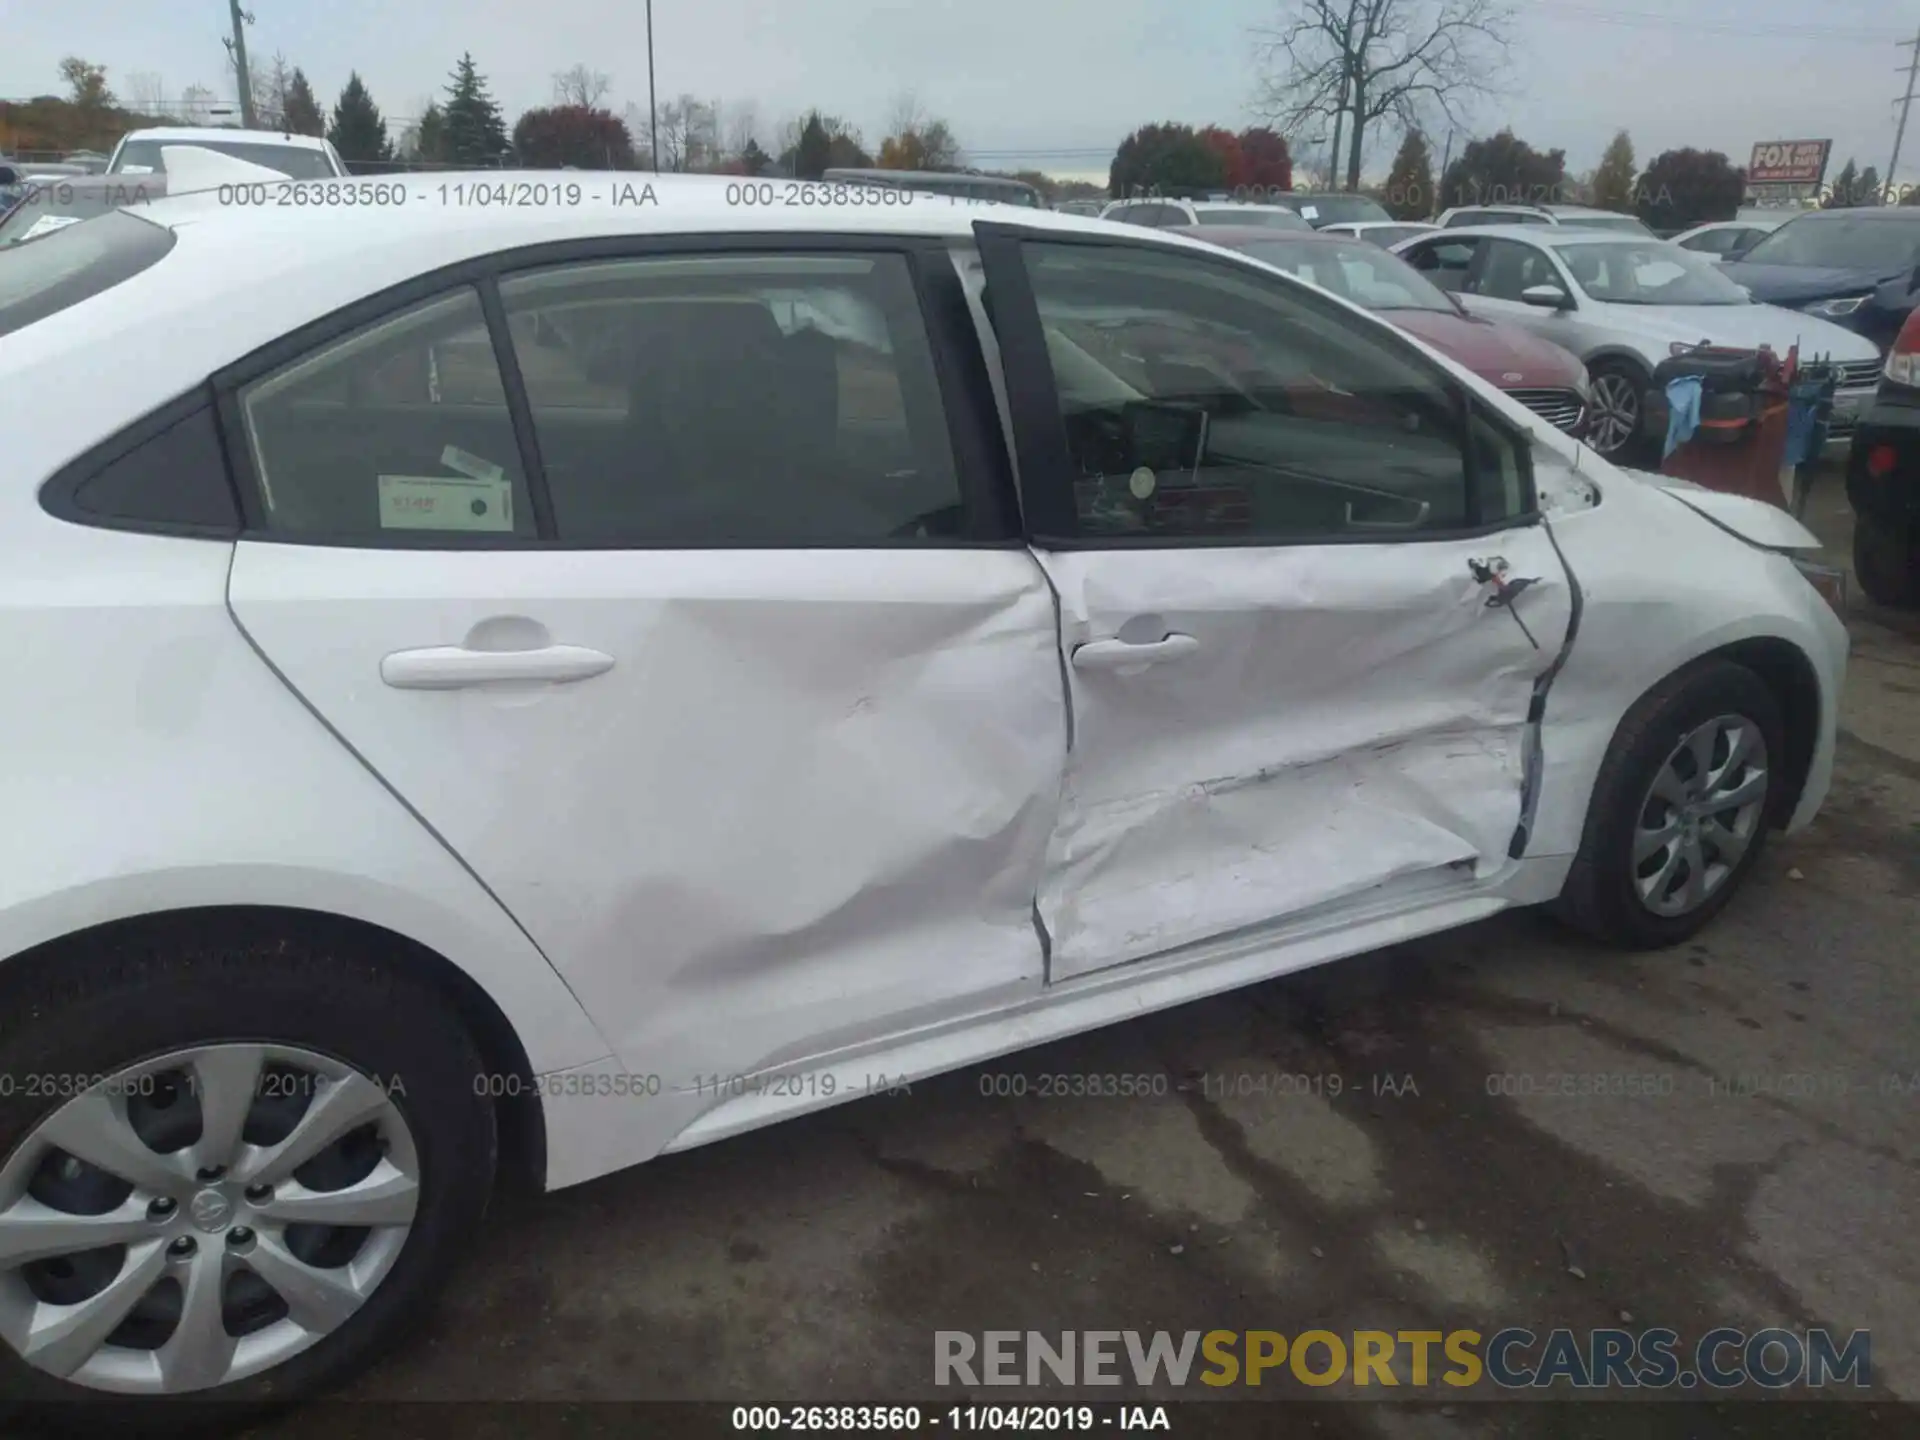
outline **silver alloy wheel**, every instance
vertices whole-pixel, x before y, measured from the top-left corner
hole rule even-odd
[[[335,1059],[283,1044],[220,1044],[177,1051],[127,1067],[74,1096],[39,1124],[0,1167],[0,1337],[34,1367],[83,1387],[126,1394],[168,1394],[205,1389],[266,1371],[316,1343],[354,1316],[390,1271],[407,1241],[419,1198],[418,1150],[389,1088]]]
[[[1740,715],[1722,715],[1690,731],[1661,766],[1640,805],[1633,837],[1632,861],[1635,887],[1643,904],[1656,915],[1672,919],[1693,912],[1720,890],[1744,856],[1762,820],[1769,780],[1766,741],[1757,723]]]
[[[1638,432],[1641,421],[1641,395],[1631,378],[1619,372],[1601,372],[1591,378],[1592,414],[1588,435],[1588,444],[1601,455],[1610,457],[1623,449]]]

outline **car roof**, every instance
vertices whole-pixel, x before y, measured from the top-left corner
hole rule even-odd
[[[1277,228],[1272,226],[1215,224],[1217,225],[1160,227],[1164,232],[1233,247],[1233,242],[1255,240],[1273,241],[1277,239],[1318,244],[1335,244],[1352,241],[1355,237],[1308,229]]]
[[[1827,210],[1810,210],[1791,216],[1790,220],[1835,223],[1845,220],[1860,220],[1872,223],[1920,223],[1920,207],[1906,206],[1890,206],[1878,207],[1863,206],[1838,208]]]
[[[1520,240],[1553,247],[1576,243],[1629,244],[1645,245],[1648,236],[1574,225],[1554,226],[1522,225],[1486,225],[1454,227],[1417,237],[1411,243],[1422,243],[1443,239],[1484,237]]]
[[[270,130],[252,130],[233,127],[155,127],[128,132],[121,143],[140,141],[186,144],[240,143],[285,145],[294,148],[324,150],[327,142],[321,137]]]

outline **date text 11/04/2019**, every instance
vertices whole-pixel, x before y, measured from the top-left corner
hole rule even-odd
[[[1173,1429],[1165,1406],[1129,1404],[1108,1406],[1018,1405],[967,1404],[932,1410],[912,1405],[750,1405],[733,1407],[730,1426],[734,1431],[783,1433],[805,1431],[902,1435],[923,1431],[1059,1433],[1103,1430],[1168,1432]]]

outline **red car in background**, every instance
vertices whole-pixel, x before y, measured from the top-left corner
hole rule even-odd
[[[1558,428],[1576,436],[1583,433],[1589,421],[1589,393],[1586,367],[1571,352],[1513,326],[1469,315],[1453,299],[1400,258],[1375,245],[1346,236],[1235,226],[1176,227],[1170,231],[1243,253],[1373,311],[1481,376]]]

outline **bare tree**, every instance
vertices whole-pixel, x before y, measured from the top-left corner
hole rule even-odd
[[[891,103],[884,133],[888,136],[898,136],[920,132],[928,124],[928,117],[915,92],[911,90],[905,90],[896,94]]]
[[[276,52],[271,61],[253,72],[252,85],[255,114],[260,124],[269,128],[277,128],[284,125],[293,69],[283,53]]]
[[[163,78],[156,72],[135,72],[127,75],[124,86],[128,105],[136,113],[149,116],[163,116],[169,99]]]
[[[1265,73],[1256,106],[1263,117],[1287,133],[1309,126],[1333,128],[1335,152],[1346,142],[1346,187],[1358,189],[1368,134],[1376,122],[1390,118],[1402,126],[1431,128],[1436,116],[1457,125],[1470,99],[1494,91],[1510,56],[1514,11],[1502,0],[1284,0],[1280,25],[1255,32]]]
[[[725,107],[721,129],[723,137],[722,146],[727,158],[739,157],[747,151],[749,145],[761,142],[761,124],[757,102],[749,99]]]
[[[556,73],[552,76],[554,104],[562,106],[576,106],[584,108],[599,108],[611,89],[611,80],[607,74],[593,70],[583,64],[577,64],[566,70]]]
[[[187,124],[202,124],[206,122],[216,101],[215,93],[207,86],[196,83],[188,86],[183,90],[176,107],[180,119]]]

